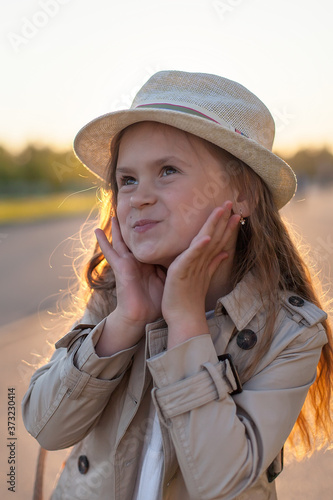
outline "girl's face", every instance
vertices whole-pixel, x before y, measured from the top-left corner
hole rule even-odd
[[[131,126],[124,134],[121,140],[116,171],[116,177],[118,189],[117,214],[123,238],[127,246],[140,262],[162,265],[167,268],[178,255],[188,248],[192,240],[197,234],[214,208],[222,205],[225,200],[235,201],[230,184],[227,180],[220,162],[207,150],[202,141],[194,136],[190,136],[176,128],[151,122],[143,122]]]

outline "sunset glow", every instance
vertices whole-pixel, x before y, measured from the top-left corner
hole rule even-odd
[[[29,142],[49,144],[55,147],[69,147],[77,131],[88,121],[104,113],[129,106],[137,90],[155,72],[162,69],[176,69],[216,73],[240,82],[260,97],[270,109],[276,121],[276,135],[275,148],[281,151],[294,150],[300,147],[331,145],[333,133],[332,117],[333,113],[331,48],[332,44],[332,3],[327,0],[315,3],[309,0],[282,0],[278,2],[259,0],[213,0],[203,1],[177,0],[126,0],[122,2],[75,0],[18,0],[14,2],[1,2],[2,40],[0,51],[3,71],[1,99],[1,142],[6,148],[19,149]]]

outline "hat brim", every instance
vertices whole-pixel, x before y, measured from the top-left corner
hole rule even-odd
[[[253,140],[208,119],[173,110],[151,109],[141,109],[135,109],[118,111],[106,114],[91,121],[80,130],[74,140],[74,151],[79,160],[92,172],[101,179],[105,180],[107,166],[110,159],[110,144],[114,135],[130,125],[145,121],[152,121],[172,126],[200,137],[224,149],[248,165],[263,179],[270,189],[277,207],[279,209],[289,202],[295,193],[297,184],[294,172],[286,162]]]

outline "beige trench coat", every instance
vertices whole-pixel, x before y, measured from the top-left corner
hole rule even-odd
[[[265,325],[266,315],[260,299],[255,295],[249,275],[228,295],[218,300],[214,316],[208,320],[209,334],[195,337],[167,351],[167,328],[163,320],[147,325],[146,334],[136,346],[109,357],[99,358],[94,349],[105,323],[87,311],[81,323],[58,342],[51,361],[35,373],[23,401],[23,418],[27,429],[45,449],[53,450],[74,446],[51,500],[131,500],[147,428],[153,424],[149,414],[150,404],[155,405],[161,424],[164,454],[163,500],[222,500],[239,499],[267,500],[276,498],[275,485],[267,471],[280,472],[280,451],[298,416],[309,388],[316,376],[316,369],[322,346],[328,341],[322,324],[327,315],[315,306],[289,293],[282,295],[272,346],[261,359],[252,377],[247,381],[242,374],[254,355]],[[235,395],[237,381],[229,360],[219,360],[218,356],[229,353],[243,380],[243,391]]]

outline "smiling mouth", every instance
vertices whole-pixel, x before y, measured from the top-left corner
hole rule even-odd
[[[153,228],[159,223],[159,221],[146,219],[136,221],[133,227],[134,231],[137,232],[141,233]]]

